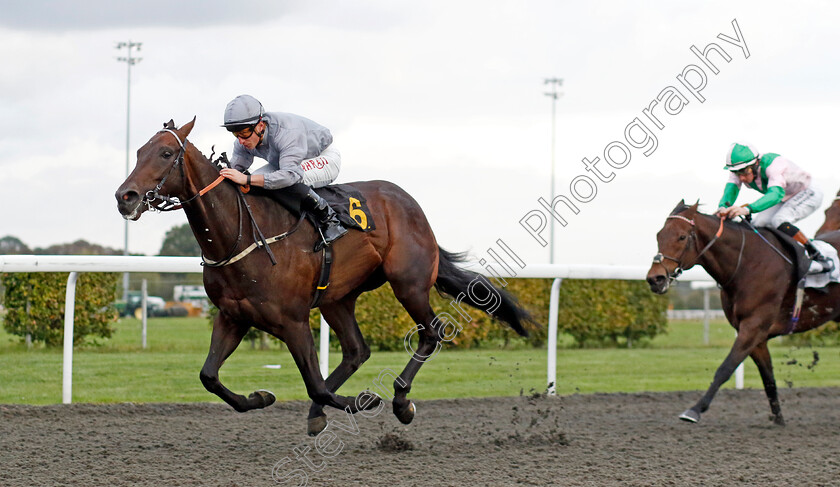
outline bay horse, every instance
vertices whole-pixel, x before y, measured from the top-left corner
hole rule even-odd
[[[805,289],[799,320],[793,317],[797,282],[793,265],[776,251],[786,248],[781,240],[765,229],[760,229],[760,235],[744,222],[723,221],[718,217],[700,213],[697,204],[689,206],[682,200],[667,218],[663,227],[657,234],[658,253],[647,275],[647,281],[653,293],[666,294],[670,284],[682,271],[700,264],[720,286],[722,306],[727,319],[738,333],[729,353],[715,372],[712,383],[699,401],[680,416],[684,421],[697,422],[709,406],[720,386],[728,380],[738,365],[749,355],[757,365],[770,406],[773,422],[784,426],[770,354],[767,343],[772,337],[809,330],[840,317],[840,285],[832,283],[822,290]],[[840,232],[828,236],[824,240],[836,248],[840,246]]]
[[[397,185],[384,181],[355,182],[348,185],[362,194],[375,221],[375,229],[368,232],[352,231],[332,244],[333,260],[329,285],[321,293],[319,309],[339,340],[343,359],[326,379],[322,377],[308,318],[324,261],[320,253],[312,252],[318,230],[270,198],[242,194],[242,188],[219,176],[220,168],[187,140],[196,118],[177,129],[171,120],[137,151],[137,165],[115,193],[118,210],[128,220],[138,220],[144,211],[177,201],[183,207],[190,226],[200,246],[204,262],[203,279],[207,295],[220,311],[214,321],[209,352],[199,375],[205,388],[240,412],[267,407],[276,400],[271,391],[259,390],[246,397],[228,390],[219,380],[218,371],[252,326],[284,341],[298,368],[312,402],[307,421],[307,434],[316,435],[328,425],[322,407],[331,406],[351,413],[381,407],[381,397],[365,391],[354,398],[336,394],[337,389],[367,360],[371,352],[361,333],[354,313],[357,297],[389,282],[397,299],[420,328],[418,346],[403,371],[394,380],[393,412],[404,425],[413,421],[415,406],[407,397],[414,377],[442,340],[447,321],[437,318],[429,303],[431,287],[485,312],[527,337],[524,322],[535,322],[512,295],[491,284],[486,278],[455,266],[465,258],[441,249],[419,204]],[[262,233],[284,237],[250,253],[244,252],[263,242]],[[243,217],[243,205],[252,218]]]
[[[825,220],[822,226],[817,230],[816,235],[820,236],[825,233],[833,231],[840,230],[840,191],[838,191],[830,206],[825,211]]]

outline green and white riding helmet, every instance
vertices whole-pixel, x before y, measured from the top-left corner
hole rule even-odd
[[[726,166],[723,168],[730,171],[739,171],[755,163],[759,159],[759,154],[756,148],[751,144],[743,142],[736,142],[731,145],[726,156]]]

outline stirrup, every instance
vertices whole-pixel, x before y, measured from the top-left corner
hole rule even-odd
[[[821,254],[819,254],[813,258],[810,265],[808,273],[813,274],[829,273],[834,271],[834,262],[830,259]],[[819,265],[819,269],[815,268],[815,264]]]
[[[318,233],[321,238],[316,243],[314,247],[314,252],[317,252],[348,233],[348,230],[339,223],[335,223],[327,228],[337,231],[328,237],[320,226],[317,226]]]

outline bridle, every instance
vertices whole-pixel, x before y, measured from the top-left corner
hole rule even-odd
[[[224,258],[218,261],[211,260],[202,255],[202,265],[210,267],[220,267],[232,264],[240,260],[257,248],[264,248],[273,266],[278,262],[268,244],[284,239],[295,232],[300,227],[306,212],[301,212],[300,218],[289,230],[279,235],[266,239],[259,228],[248,203],[245,199],[244,193],[248,189],[236,190],[238,207],[238,235],[231,249]],[[186,204],[202,196],[220,184],[225,179],[222,175],[192,196],[185,200],[174,199],[167,195],[161,195],[160,191],[168,178],[176,168],[180,168],[182,178],[185,178],[184,162],[186,138],[183,142],[175,131],[166,127],[157,133],[168,132],[174,136],[180,147],[179,153],[172,165],[164,176],[156,185],[154,189],[147,191],[143,198],[143,202],[149,210],[164,211],[171,211],[181,209]],[[243,236],[242,210],[244,205],[252,224],[254,243],[240,252],[236,253]],[[162,203],[156,204],[158,200]]]
[[[183,205],[192,201],[197,198],[202,196],[214,188],[225,179],[221,174],[218,178],[194,195],[186,200],[182,201],[173,198],[167,195],[161,195],[160,191],[168,178],[176,168],[180,168],[181,176],[184,177],[184,157],[186,148],[185,144],[177,134],[176,132],[168,128],[165,128],[157,133],[167,132],[173,135],[178,143],[180,148],[178,155],[172,165],[164,176],[152,190],[147,191],[143,198],[143,203],[146,204],[148,210],[165,211],[171,211],[181,209]],[[159,200],[159,204],[154,203]]]
[[[693,220],[680,215],[670,215],[666,219],[678,219],[687,222],[692,226],[684,249],[677,258],[658,253],[653,257],[653,263],[662,265],[665,270],[666,275],[669,279],[669,283],[673,283],[682,274],[683,270],[692,267],[697,263],[701,256],[705,254],[720,237],[723,232],[725,217],[721,217],[719,229],[714,236],[694,258],[694,262],[689,265],[684,265],[682,261],[685,256],[691,247],[697,248],[697,243],[696,224]],[[736,267],[731,277],[726,283],[720,286],[724,286],[730,283],[736,275],[741,263],[745,241],[745,236],[742,228],[741,231],[742,240]],[[664,260],[670,260],[677,264],[673,272],[669,272],[667,268],[664,264]]]

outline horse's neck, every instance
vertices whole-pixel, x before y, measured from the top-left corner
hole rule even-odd
[[[751,236],[744,234],[744,229],[725,224],[721,235],[697,261],[719,284],[724,284],[732,281],[738,266],[738,260],[744,257],[742,253],[748,242],[743,241]],[[714,239],[717,232],[720,227],[720,220],[716,217],[698,214],[695,218],[697,228],[699,252]]]
[[[252,226],[246,205],[250,206],[251,211],[260,223],[261,231],[268,237],[273,236],[273,232],[282,233],[291,223],[291,214],[285,211],[272,213],[270,218],[259,217],[266,213],[266,205],[280,206],[265,198],[248,198],[247,202],[240,201],[239,188],[227,181],[223,181],[203,195],[197,197],[184,206],[185,214],[202,251],[207,258],[215,260],[223,259],[236,248],[242,249],[252,243]],[[214,182],[220,175],[214,165],[194,146],[190,145],[185,160],[186,179],[184,200],[190,198]],[[270,221],[270,225],[262,222]]]
[[[189,143],[184,163],[185,177],[183,201],[195,197],[184,206],[185,214],[203,254],[212,259],[220,259],[235,245],[240,233],[240,218],[236,191],[239,191],[225,180],[201,196],[197,196],[199,192],[213,183],[220,175],[214,165],[194,146]]]

